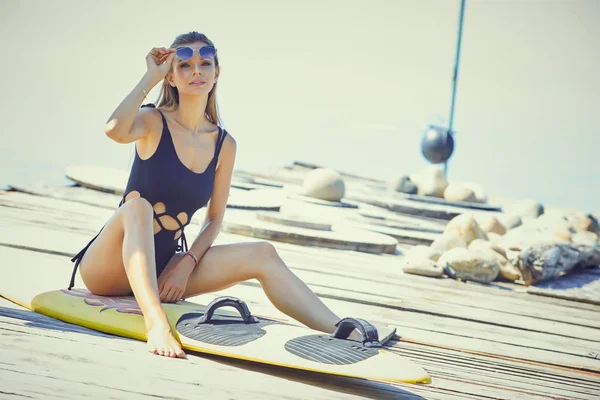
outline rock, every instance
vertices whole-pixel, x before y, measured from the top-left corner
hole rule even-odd
[[[573,243],[576,244],[591,246],[597,246],[599,243],[599,235],[593,232],[587,231],[580,231],[582,232],[577,232],[573,234],[571,238]]]
[[[487,232],[488,240],[491,243],[495,243],[503,236],[493,232]]]
[[[509,231],[494,243],[508,252],[509,250],[516,251],[520,251],[532,246],[556,244],[567,244],[569,242],[560,238],[549,231],[541,231],[537,228],[533,226],[520,226]]]
[[[401,176],[401,177],[391,182],[389,189],[390,191],[411,194],[417,194],[418,189],[415,183],[410,180],[410,177],[406,176]]]
[[[513,281],[521,279],[521,275],[517,267],[511,263],[505,251],[500,247],[484,240],[480,239],[476,239],[469,245],[468,249],[472,252],[482,252],[494,255],[499,267],[499,273],[498,277],[501,277],[509,281]]]
[[[600,234],[600,229],[598,225],[598,221],[592,216],[588,214],[589,215],[580,215],[568,217],[571,227],[574,232],[584,232],[588,231],[593,233]]]
[[[304,180],[303,195],[323,200],[332,201],[339,201],[344,197],[345,191],[345,186],[344,181],[339,173],[335,170],[324,168],[318,168],[308,173]]]
[[[582,245],[560,244],[562,245],[548,245],[531,247],[521,252],[517,265],[523,277],[524,284],[527,286],[543,280],[555,277],[577,268],[600,265],[600,247],[594,247]]]
[[[491,215],[482,214],[478,214],[474,217],[479,226],[484,232],[489,234],[491,232],[495,233],[499,235],[504,235],[507,230],[506,228],[495,216]]]
[[[499,272],[499,266],[494,256],[488,253],[478,252],[472,252],[463,248],[454,248],[443,254],[436,264],[442,269],[448,267],[452,268],[456,273],[457,277],[463,280],[467,280],[485,283],[492,282],[497,276]]]
[[[500,215],[498,218],[500,222],[501,223],[506,227],[507,231],[522,225],[522,221],[521,217],[517,215],[505,214],[504,215]]]
[[[474,192],[469,188],[459,183],[451,183],[445,188],[443,195],[444,199],[449,201],[456,202],[460,201],[471,202],[475,202],[476,198]]]
[[[434,261],[438,260],[442,253],[442,252],[433,248],[429,246],[422,245],[418,245],[409,249],[406,254],[404,258],[408,260],[423,259],[429,259]]]
[[[500,247],[482,239],[476,239],[469,244],[468,249],[471,251],[483,251],[490,250],[495,252],[501,255],[506,258],[506,252]]]
[[[428,196],[443,197],[444,191],[448,185],[448,183],[446,179],[442,168],[438,165],[432,164],[421,171],[410,176],[411,181],[415,183],[418,189],[418,194]]]
[[[542,204],[534,200],[518,200],[509,202],[503,206],[503,211],[508,214],[518,215],[522,218],[536,218],[543,214],[544,214],[544,208]]]
[[[444,234],[438,237],[434,240],[430,246],[432,250],[441,254],[442,254],[454,248],[467,248],[467,244],[461,236],[456,233],[450,233],[448,234]]]
[[[487,240],[487,235],[481,230],[474,217],[471,213],[465,213],[455,217],[449,221],[444,230],[444,234],[456,233],[459,236],[465,241],[467,245],[474,240],[478,238]]]
[[[553,215],[545,214],[536,219],[526,221],[525,226],[530,227],[537,228],[541,232],[549,232],[561,239],[565,241],[571,241],[571,227],[569,222],[564,216],[558,215]]]
[[[462,182],[463,185],[472,190],[475,196],[475,200],[474,201],[478,203],[487,203],[488,199],[488,198],[484,191],[482,186],[474,182]]]
[[[418,259],[406,260],[406,259],[401,261],[401,267],[405,273],[415,274],[424,276],[435,277],[441,277],[443,274],[443,270],[436,263],[436,262],[430,259],[416,258]]]
[[[567,242],[570,242],[572,238],[570,232],[559,231],[557,232],[553,232],[551,233],[560,239],[561,239]]]

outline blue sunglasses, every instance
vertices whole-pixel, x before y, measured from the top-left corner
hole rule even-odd
[[[193,57],[194,53],[194,49],[186,46],[176,47],[176,55],[181,61],[185,61],[189,60]],[[214,59],[217,51],[214,46],[204,46],[198,49],[198,53],[202,59]]]

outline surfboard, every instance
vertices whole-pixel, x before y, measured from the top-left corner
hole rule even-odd
[[[358,318],[343,319],[335,334],[324,333],[285,320],[252,314],[243,300],[229,297],[219,297],[207,305],[184,300],[174,304],[166,303],[162,305],[168,317],[175,337],[186,350],[272,365],[327,374],[387,382],[430,383],[432,379],[424,369],[409,359],[387,349],[381,345],[395,333],[395,329],[384,330]],[[110,334],[146,341],[145,325],[141,311],[133,296],[118,297],[97,296],[84,289],[80,277],[76,278],[76,286],[71,291],[58,288],[67,283],[68,270],[54,267],[54,256],[32,253],[28,258],[32,263],[21,263],[18,274],[6,274],[0,284],[0,296],[31,310],[60,320]],[[4,248],[2,252],[6,260],[19,256],[20,250]],[[355,329],[361,331],[363,339],[359,341],[347,339],[349,332]]]

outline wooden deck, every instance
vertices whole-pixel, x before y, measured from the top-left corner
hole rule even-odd
[[[600,306],[528,294],[522,286],[510,283],[476,284],[404,274],[399,267],[400,254],[375,254],[296,245],[272,241],[292,270],[302,279],[338,314],[357,316],[397,327],[400,340],[390,343],[390,349],[420,364],[432,375],[432,385],[386,384],[353,379],[331,377],[192,353],[187,360],[164,359],[147,353],[143,342],[111,336],[61,322],[27,310],[0,298],[0,399],[80,398],[251,399],[349,399],[353,398],[392,399],[600,399]],[[69,259],[93,237],[112,213],[110,204],[118,205],[118,197],[81,188],[63,189],[61,199],[14,192],[0,192],[0,252],[3,274],[18,274],[19,263],[41,263],[64,270],[64,285],[68,283],[72,266]],[[248,281],[220,293],[206,294],[189,300],[206,303],[220,295],[229,294],[243,298],[254,313],[286,318],[268,301],[257,281]],[[222,232],[215,244],[254,241],[258,239]],[[188,238],[194,238],[199,228],[191,224],[186,230]],[[401,252],[411,245],[398,245]]]

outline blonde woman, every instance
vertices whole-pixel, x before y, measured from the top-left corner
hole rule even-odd
[[[236,153],[236,140],[221,127],[216,102],[217,83],[221,76],[216,46],[203,33],[191,32],[177,37],[169,48],[153,48],[146,56],[147,72],[111,115],[105,127],[106,135],[117,143],[125,144],[135,142],[135,157],[126,189],[119,207],[101,230],[73,260],[75,264],[69,290],[73,285],[77,267],[85,285],[93,294],[109,296],[134,295],[144,316],[150,352],[168,357],[186,357],[180,345],[174,338],[161,302],[176,302],[183,298],[224,289],[242,281],[255,278],[260,282],[267,296],[278,309],[311,328],[332,333],[339,319],[287,266],[270,243],[260,242],[212,246],[221,228],[228,197]],[[188,247],[184,229],[196,211],[208,204],[206,218],[199,234]],[[150,90],[157,84],[162,85],[157,103],[140,107]]]

